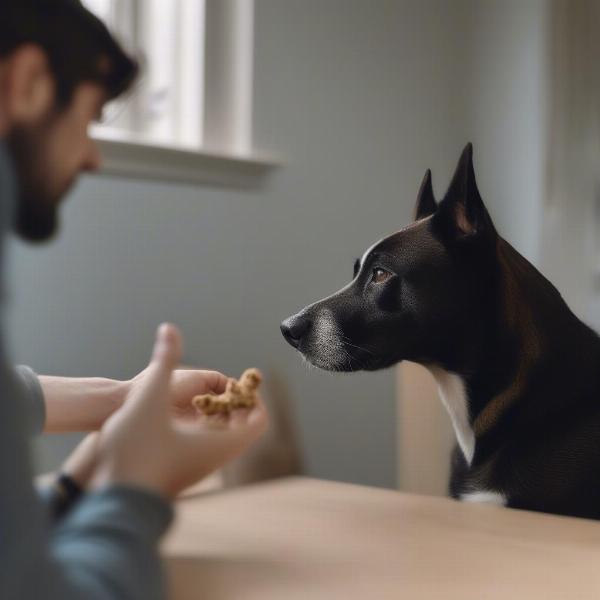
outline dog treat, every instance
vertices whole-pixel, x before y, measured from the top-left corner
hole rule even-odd
[[[232,410],[239,408],[251,408],[255,406],[256,402],[256,392],[262,380],[262,376],[259,370],[254,368],[249,368],[243,373],[238,381],[231,377],[227,382],[225,391],[221,394],[214,394],[210,393],[196,396],[192,399],[192,403],[199,411],[208,416],[216,415],[229,416]]]

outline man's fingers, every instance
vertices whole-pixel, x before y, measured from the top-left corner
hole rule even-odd
[[[206,371],[206,383],[211,392],[215,394],[220,394],[224,392],[229,378],[223,374],[217,371]]]
[[[246,424],[250,410],[251,409],[245,408],[235,408],[231,413],[230,418],[231,426],[234,428],[238,426],[243,426]]]
[[[253,409],[235,409],[228,415],[205,415],[200,413],[195,420],[174,423],[176,430],[183,435],[187,442],[193,443],[198,442],[202,443],[202,437],[206,434],[215,434],[222,439],[228,436],[253,438],[262,434],[268,427],[268,415],[263,404],[259,403]]]
[[[61,467],[62,472],[72,477],[81,487],[85,487],[96,465],[98,457],[98,447],[100,436],[100,432],[93,432],[84,438],[66,460]]]

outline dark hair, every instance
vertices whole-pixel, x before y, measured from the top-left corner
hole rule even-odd
[[[45,51],[56,82],[56,99],[58,105],[64,107],[71,101],[74,90],[81,82],[88,81],[99,83],[107,92],[109,99],[116,98],[130,87],[138,73],[138,63],[127,54],[101,21],[81,4],[80,0],[0,0],[0,58],[8,55],[22,45],[29,43],[38,45]]]

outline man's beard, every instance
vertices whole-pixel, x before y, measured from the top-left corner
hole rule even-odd
[[[46,240],[54,235],[58,227],[58,207],[60,199],[71,185],[65,186],[60,190],[52,190],[52,176],[57,174],[51,172],[50,158],[45,151],[49,126],[48,122],[34,126],[13,128],[7,139],[9,149],[12,156],[16,173],[18,194],[14,217],[14,231],[24,239],[38,242]]]

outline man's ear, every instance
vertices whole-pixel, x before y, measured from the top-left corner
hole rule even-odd
[[[425,174],[418,193],[415,209],[415,220],[419,220],[429,216],[435,213],[437,209],[437,204],[434,195],[432,186],[431,171],[428,169]]]
[[[488,235],[496,236],[495,229],[478,190],[473,165],[473,146],[469,142],[464,149],[446,195],[440,204],[438,212],[447,229],[451,231],[455,237],[463,238]]]
[[[32,44],[24,44],[6,58],[2,75],[3,81],[3,99],[4,111],[9,124],[24,124],[33,123],[48,112],[54,103],[55,91],[55,86],[45,53],[39,46]]]

